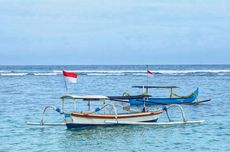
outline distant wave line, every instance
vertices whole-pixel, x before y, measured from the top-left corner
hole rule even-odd
[[[206,69],[202,70],[155,70],[157,71],[151,70],[155,73],[162,74],[181,73],[230,73],[230,70],[213,70]],[[146,73],[146,70],[67,70],[67,71],[79,73]],[[63,73],[62,72],[61,70],[53,70],[53,72],[59,73]]]
[[[78,73],[78,75],[98,76],[104,76],[108,75],[113,76],[121,76],[128,75],[141,76],[146,75],[146,71],[144,70],[66,70]],[[219,76],[223,75],[230,74],[230,70],[155,70],[157,71],[152,71],[156,74],[171,75],[221,75]],[[62,71],[61,70],[41,71],[13,71],[1,70],[0,72],[0,76],[24,76],[28,75],[41,76],[51,76],[62,75]]]

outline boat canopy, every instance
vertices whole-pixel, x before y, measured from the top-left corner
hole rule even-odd
[[[147,89],[151,88],[162,89],[160,88],[164,89],[167,89],[180,88],[176,86],[131,86],[134,88],[142,88],[140,89],[146,88]]]
[[[65,95],[61,97],[60,98],[64,100],[65,99],[73,99],[73,100],[77,99],[90,101],[91,100],[108,100],[109,98],[105,96],[99,95],[88,95],[84,96],[70,95]]]

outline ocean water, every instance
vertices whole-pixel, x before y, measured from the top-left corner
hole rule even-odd
[[[0,66],[0,117],[0,151],[89,151],[128,151],[132,152],[141,151],[168,151],[172,152],[185,151],[209,151],[230,151],[230,91],[230,65],[153,65],[148,67],[154,71],[154,77],[148,79],[148,85],[176,85],[182,88],[175,90],[176,93],[185,95],[190,93],[198,87],[200,90],[200,100],[211,98],[213,101],[201,105],[183,106],[188,120],[205,120],[204,124],[195,125],[161,126],[126,126],[89,128],[74,130],[68,130],[65,126],[53,127],[29,126],[24,123],[27,121],[40,121],[43,108],[47,105],[55,105],[60,106],[60,102],[59,97],[65,94],[65,86],[61,72],[63,69],[77,72],[79,76],[77,85],[69,85],[69,92],[79,95],[89,94],[112,95],[122,95],[123,91],[127,91],[131,94],[139,94],[141,91],[130,86],[147,84],[146,71],[146,67],[141,65],[119,66],[104,66],[95,65],[93,66]],[[49,111],[46,117],[46,121],[62,121],[59,115],[54,112]],[[153,96],[168,96],[168,90],[152,90]],[[175,116],[175,120],[180,120],[179,114],[177,109],[170,109],[170,115]],[[166,121],[166,116],[163,114],[159,121]],[[148,107],[151,108],[162,108],[160,107]]]

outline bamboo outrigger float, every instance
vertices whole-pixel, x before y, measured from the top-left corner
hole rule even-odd
[[[115,103],[110,102],[109,98],[105,96],[80,96],[66,95],[61,97],[62,103],[61,109],[54,106],[49,106],[45,107],[42,114],[42,118],[40,122],[27,122],[28,125],[51,126],[61,126],[66,125],[68,129],[74,128],[78,128],[92,126],[100,126],[133,125],[169,125],[190,124],[194,124],[201,123],[204,121],[187,121],[182,107],[179,105],[171,105],[167,106],[160,110],[148,111],[144,105],[142,111],[132,110],[128,107],[124,107],[118,104],[113,104]],[[48,109],[52,109],[59,113],[63,117],[64,122],[60,123],[48,123],[44,122],[44,115]],[[169,116],[167,110],[172,107],[178,107],[181,112],[183,120],[179,122],[173,122]],[[88,107],[88,111],[77,112],[77,103],[81,101],[87,103]],[[72,112],[65,112],[65,100],[72,100],[74,104],[73,103],[74,111]],[[157,122],[163,112],[166,112],[169,122]],[[96,101],[101,102],[102,105],[92,110],[91,109],[91,103]],[[121,111],[127,111],[122,113]]]

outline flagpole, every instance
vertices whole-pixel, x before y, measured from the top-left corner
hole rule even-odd
[[[68,94],[68,89],[66,80],[63,74],[64,83],[65,82],[66,91]],[[64,69],[63,72],[64,74]]]
[[[146,69],[147,81],[147,85],[145,89],[145,93],[147,96],[148,92],[147,89],[148,91],[148,80],[149,82],[148,77],[148,65],[146,65]],[[145,102],[148,101],[148,98],[144,98],[143,109],[144,112],[146,112],[147,108],[146,110],[146,106]],[[143,88],[144,90],[144,85]]]
[[[146,70],[147,73],[147,87],[149,82],[148,81],[149,81],[148,78],[149,77],[148,74],[148,65],[146,65],[147,71]]]

